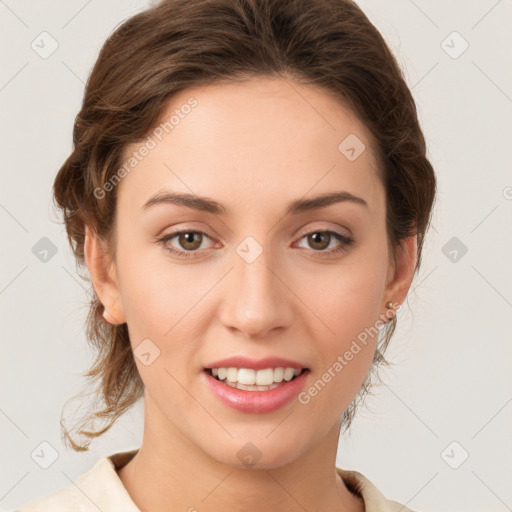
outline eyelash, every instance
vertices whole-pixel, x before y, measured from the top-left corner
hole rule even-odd
[[[172,248],[167,245],[167,242],[179,235],[192,233],[197,234],[201,234],[211,239],[206,233],[200,231],[188,230],[180,230],[166,235],[158,240],[158,241],[164,248],[166,250],[172,254],[182,258],[196,258],[195,253],[199,252],[198,250],[192,251],[183,251]],[[313,250],[313,253],[329,255],[336,255],[347,250],[347,249],[353,245],[354,240],[337,232],[328,230],[316,230],[303,234],[300,238],[300,240],[312,234],[321,233],[328,233],[334,236],[338,241],[342,242],[337,248],[326,251],[317,251]]]

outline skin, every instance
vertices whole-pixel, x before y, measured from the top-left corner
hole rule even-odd
[[[143,441],[139,452],[118,474],[136,505],[143,510],[239,511],[241,502],[245,511],[275,510],[364,511],[363,500],[350,492],[335,470],[341,415],[353,399],[370,368],[377,341],[375,336],[306,406],[295,400],[272,413],[252,414],[235,411],[222,404],[204,383],[203,368],[214,360],[239,354],[254,358],[279,356],[299,361],[311,370],[305,389],[312,385],[350,346],[354,339],[386,312],[386,302],[402,303],[410,286],[417,255],[415,236],[405,240],[395,265],[388,249],[385,225],[385,190],[377,173],[378,165],[369,131],[347,107],[321,89],[303,86],[283,78],[256,78],[248,81],[189,89],[173,97],[161,117],[166,119],[193,95],[199,103],[118,185],[115,261],[109,266],[94,231],[87,230],[85,253],[95,292],[107,310],[105,319],[113,324],[127,322],[133,349],[148,337],[160,349],[160,355],[147,367],[135,358],[145,389],[145,420]],[[159,204],[145,210],[141,207],[150,197],[165,190],[206,196],[229,208],[230,215],[217,215],[171,204]],[[368,206],[346,201],[288,216],[284,212],[291,201],[343,190],[364,199]],[[177,236],[165,243],[179,251],[196,251],[196,258],[181,258],[168,252],[157,239],[180,229],[208,234],[195,245]],[[356,134],[367,149],[352,162],[337,147],[349,134]],[[262,254],[249,265],[235,250],[247,236],[252,236],[262,248]],[[355,242],[337,254],[325,254],[343,245],[334,236],[323,244],[305,235],[330,230],[352,238]],[[262,453],[257,465],[247,468],[236,454],[249,441]],[[127,156],[142,145],[128,147]]]

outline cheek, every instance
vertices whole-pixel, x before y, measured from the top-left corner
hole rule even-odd
[[[323,416],[328,426],[336,421],[351,402],[363,383],[372,363],[378,339],[379,330],[375,323],[380,313],[381,294],[374,277],[370,272],[346,273],[338,271],[336,277],[321,279],[309,284],[305,289],[314,290],[315,311],[321,320],[314,318],[309,322],[311,339],[315,340],[315,351],[318,356],[314,371],[304,392],[298,397],[314,427],[313,417]]]
[[[120,286],[123,308],[132,331],[135,335],[131,342],[136,342],[137,337],[148,337],[152,335],[162,340],[170,338],[176,325],[186,316],[191,307],[199,301],[211,285],[208,280],[197,279],[197,270],[194,265],[180,265],[172,264],[168,259],[164,249],[158,246],[148,249],[148,246],[132,244],[129,251],[121,252],[118,261]]]
[[[366,328],[375,324],[381,312],[381,305],[387,268],[382,257],[378,258],[364,257],[360,255],[342,262],[338,265],[322,269],[318,273],[306,275],[300,278],[301,286],[300,296],[306,297],[311,309],[321,321],[317,322],[326,334],[318,339],[328,339],[333,347],[339,349]]]
[[[196,368],[195,353],[197,346],[193,341],[198,339],[204,323],[198,313],[202,298],[211,286],[210,279],[197,279],[197,269],[192,265],[172,265],[167,259],[164,250],[137,250],[136,246],[132,245],[129,252],[125,252],[118,259],[119,278],[123,308],[127,319],[130,339],[139,373],[149,393],[158,401],[165,397],[161,405],[170,408],[183,407],[187,397],[180,384],[185,385],[195,375],[191,368]],[[141,355],[145,353],[150,353],[148,365]]]
[[[195,264],[176,265],[170,262],[164,249],[148,250],[147,246],[141,250],[137,250],[133,245],[129,253],[125,252],[123,257],[118,258],[119,276],[123,307],[127,321],[130,339],[139,373],[148,391],[157,402],[166,397],[160,405],[169,410],[187,406],[187,395],[181,386],[189,386],[194,382],[201,367],[198,355],[198,340],[202,339],[211,321],[211,316],[216,309],[210,306],[208,293],[217,279],[209,271],[200,271]],[[159,354],[148,366],[137,355],[149,352]]]
[[[367,251],[347,258],[338,265],[323,269],[315,275],[304,275],[301,279],[301,296],[308,297],[308,304],[315,315],[307,315],[312,319],[305,324],[311,329],[310,336],[315,341],[318,357],[318,371],[314,379],[321,379],[324,384],[319,382],[318,389],[328,388],[317,402],[319,404],[325,400],[338,404],[337,408],[344,409],[350,402],[364,380],[371,365],[378,340],[379,330],[379,318],[387,269],[386,258],[378,251]]]
[[[379,314],[382,291],[371,274],[367,272],[362,272],[358,275],[353,271],[349,275],[330,282],[329,291],[322,305],[322,309],[325,313],[327,320],[332,326],[332,330],[341,335],[343,340],[351,339],[357,336],[360,332],[374,323]]]

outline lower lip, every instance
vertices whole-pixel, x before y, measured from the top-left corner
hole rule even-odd
[[[265,413],[274,411],[285,405],[295,398],[301,391],[304,388],[309,371],[306,370],[296,378],[281,385],[275,389],[264,391],[251,391],[241,390],[229,386],[223,383],[205,371],[203,371],[206,377],[207,383],[214,394],[226,405],[241,412],[250,413]]]

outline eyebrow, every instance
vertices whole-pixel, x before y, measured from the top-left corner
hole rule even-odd
[[[164,204],[172,204],[181,206],[218,215],[226,215],[230,213],[226,207],[210,198],[186,193],[178,193],[162,192],[152,197],[143,205],[142,209],[146,210],[155,205]],[[361,205],[369,208],[365,200],[346,191],[340,191],[338,192],[326,193],[309,198],[296,200],[289,204],[285,215],[291,215],[323,208],[333,204],[347,202]]]

